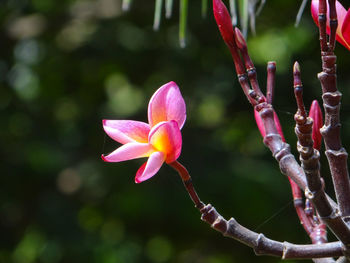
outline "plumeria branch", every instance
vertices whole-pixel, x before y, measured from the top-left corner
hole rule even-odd
[[[211,225],[211,227],[223,234],[225,237],[229,237],[239,241],[253,248],[255,253],[258,255],[267,255],[280,257],[283,259],[294,259],[319,258],[339,256],[343,255],[343,252],[341,242],[334,242],[325,244],[309,245],[299,245],[286,242],[281,242],[266,238],[263,234],[255,232],[241,225],[233,218],[227,221],[226,219],[221,216],[211,204],[204,205],[200,200],[194,188],[188,171],[177,161],[170,164],[178,173],[184,183],[184,185],[191,198],[191,199],[202,215],[201,219]]]
[[[308,200],[311,200],[314,204],[321,217],[325,217],[334,213],[334,211],[328,200],[324,191],[324,183],[320,175],[320,167],[319,160],[320,156],[318,150],[314,148],[314,143],[312,138],[313,124],[313,118],[307,117],[302,95],[303,91],[300,74],[300,67],[297,61],[295,62],[293,70],[294,80],[294,91],[297,103],[298,110],[294,118],[296,122],[295,132],[298,138],[297,148],[300,155],[300,160],[306,176],[308,187],[306,191]],[[306,230],[312,241],[312,243],[323,243],[327,242],[327,236],[324,224],[317,215],[314,220],[310,219],[311,229]]]
[[[326,0],[319,0],[319,25],[321,49],[322,67],[322,72],[317,75],[321,83],[323,96],[322,95],[325,112],[325,123],[321,130],[321,133],[324,139],[326,150],[326,155],[329,163],[337,200],[341,216],[350,216],[350,204],[349,200],[350,192],[350,185],[347,164],[347,152],[342,146],[340,135],[340,127],[341,127],[339,118],[340,102],[342,94],[337,90],[336,77],[336,57],[333,52],[334,48],[334,43],[336,31],[337,25],[337,19],[335,7],[335,0],[329,1],[330,15],[330,43],[326,42],[327,34],[326,36],[327,5]],[[350,244],[350,240],[347,240],[346,244]]]
[[[283,259],[294,259],[319,258],[340,256],[343,255],[341,242],[332,242],[324,244],[298,245],[287,242],[280,242],[267,238],[263,235],[250,230],[241,225],[233,218],[228,221],[219,214],[212,205],[208,204],[200,211],[202,214],[202,220],[208,223],[216,230],[220,232],[225,236],[235,239],[254,249],[254,252],[258,255],[268,255],[280,257]]]

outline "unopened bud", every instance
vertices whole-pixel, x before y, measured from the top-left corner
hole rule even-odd
[[[293,70],[294,87],[300,86],[302,85],[301,81],[301,77],[300,66],[298,62],[297,61],[294,63]]]
[[[227,45],[234,45],[234,35],[232,23],[230,15],[226,7],[221,0],[213,0],[213,11],[215,19],[223,39]]]
[[[236,43],[239,49],[246,49],[247,47],[247,45],[243,35],[240,30],[236,27],[235,28],[235,35]]]
[[[311,105],[309,115],[313,120],[313,124],[312,137],[314,143],[313,147],[318,150],[320,150],[322,141],[322,136],[320,132],[320,129],[323,125],[323,117],[321,109],[317,101],[318,100],[314,100]]]

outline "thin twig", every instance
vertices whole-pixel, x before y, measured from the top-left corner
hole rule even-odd
[[[181,164],[177,161],[175,161],[169,164],[172,168],[176,170],[180,176],[187,191],[191,198],[191,199],[197,208],[200,209],[204,207],[204,204],[200,199],[194,188],[191,177],[188,172],[186,168]]]
[[[267,75],[266,94],[266,100],[268,104],[272,104],[273,100],[274,91],[275,83],[276,64],[276,62],[272,61],[271,61],[267,63]]]
[[[298,11],[296,18],[295,27],[298,27],[299,24],[303,13],[305,8],[308,1],[309,0],[303,0],[303,1]]]
[[[317,195],[320,197],[310,199],[314,204],[321,217],[326,217],[335,213],[335,212],[329,202],[324,191],[324,185],[321,177],[320,176],[319,152],[313,146],[312,132],[313,120],[307,116],[302,96],[303,90],[300,73],[300,66],[296,61],[293,68],[294,84],[294,89],[295,97],[297,102],[298,110],[294,118],[296,122],[295,132],[298,138],[297,147],[300,156],[300,160],[302,164],[302,168],[304,169],[308,186],[307,192],[313,193],[313,197]],[[318,218],[312,225],[312,232],[308,233],[313,243],[323,243],[327,242],[327,237],[324,225]]]

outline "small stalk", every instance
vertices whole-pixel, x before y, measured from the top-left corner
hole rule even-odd
[[[236,2],[236,0],[230,0],[229,2],[230,8],[230,12],[232,19],[231,18],[232,22],[232,25],[235,26],[237,25],[237,19],[238,21],[237,17]]]
[[[186,28],[187,24],[188,8],[188,0],[180,0],[179,25],[179,37],[180,47],[184,48],[186,45]]]
[[[242,28],[243,36],[246,37],[247,37],[248,29],[249,16],[248,7],[248,0],[239,0],[239,10],[240,20],[240,24]]]
[[[195,205],[196,208],[201,209],[204,207],[204,204],[200,199],[194,188],[191,177],[189,173],[185,167],[177,161],[175,161],[169,164],[169,165],[178,172],[179,176],[180,176],[183,183],[187,191],[191,198],[191,199]]]
[[[261,0],[258,9],[257,7],[256,16],[260,15],[261,12],[266,2],[266,0]]]
[[[161,18],[161,13],[163,2],[163,0],[155,0],[155,7],[154,18],[153,29],[156,31],[158,31],[160,26]]]
[[[172,15],[173,4],[173,0],[164,0],[166,1],[165,4],[165,17],[168,19],[170,19]]]
[[[329,20],[330,28],[329,46],[329,50],[334,50],[336,39],[336,32],[338,25],[337,15],[336,8],[336,0],[328,0],[330,11],[330,22]]]
[[[267,85],[266,92],[266,99],[268,104],[272,104],[273,100],[274,91],[275,83],[276,64],[276,62],[272,61],[271,61],[269,61],[267,67],[267,82],[266,87]]]
[[[325,52],[328,50],[327,41],[326,25],[327,17],[327,7],[326,0],[320,0],[319,3],[318,17],[319,27],[319,38],[320,42],[321,52]]]
[[[236,27],[234,31],[236,43],[239,50],[242,56],[245,66],[248,78],[249,78],[250,84],[257,97],[257,101],[261,102],[265,100],[265,98],[263,94],[260,89],[257,79],[257,73],[253,63],[248,53],[248,50],[246,42],[242,34],[238,28]]]
[[[201,8],[201,12],[202,18],[205,18],[207,16],[208,4],[208,0],[202,0]]]
[[[300,157],[301,164],[306,176],[307,184],[307,193],[312,193],[312,195],[307,196],[314,204],[321,217],[328,217],[335,212],[329,202],[324,191],[324,186],[322,178],[320,176],[320,167],[319,160],[320,156],[318,150],[314,148],[314,143],[312,137],[313,120],[307,116],[303,100],[303,88],[301,80],[300,67],[298,62],[295,62],[293,69],[294,85],[294,92],[298,110],[294,117],[296,123],[295,132],[298,138],[297,147]],[[319,217],[315,221],[311,221],[312,227],[312,231],[308,233],[313,243],[325,243],[327,240],[326,231],[320,231],[324,229],[324,225]],[[331,227],[334,223],[325,220]],[[336,233],[336,235],[340,235],[340,233]]]
[[[306,5],[308,1],[309,0],[303,0],[303,1],[298,11],[296,18],[295,27],[298,27],[302,16],[304,12]]]

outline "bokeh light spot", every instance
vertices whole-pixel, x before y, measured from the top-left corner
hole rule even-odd
[[[101,225],[103,221],[103,219],[101,215],[98,210],[92,207],[86,206],[81,209],[80,210],[78,214],[78,220],[81,227],[89,232],[97,230]]]
[[[143,103],[144,98],[143,93],[139,90],[135,88],[128,82],[126,78],[119,74],[115,73],[115,74],[110,75],[106,78],[105,82],[105,86],[108,97],[108,106],[118,118],[119,115],[120,117],[128,115],[135,113],[139,110]]]
[[[105,222],[101,228],[101,236],[105,241],[110,243],[115,244],[122,240],[124,236],[124,225],[118,220],[107,220],[109,221]]]
[[[201,104],[200,104],[198,108],[197,119],[200,125],[204,126],[211,127],[218,125],[223,119],[224,111],[224,103],[222,99],[220,97],[216,96],[207,96],[209,97],[205,97]]]
[[[158,263],[165,262],[170,259],[171,255],[172,257],[173,250],[172,246],[170,242],[167,238],[160,236],[156,236],[149,240],[147,244],[146,251],[147,254],[150,259],[154,262]]]
[[[29,230],[23,237],[22,239],[17,246],[13,253],[13,261],[16,263],[30,263],[35,262],[44,247],[45,239],[38,231],[34,230]]]
[[[38,95],[39,91],[39,79],[35,73],[28,67],[22,64],[16,64],[12,69],[9,75],[9,79],[10,83],[20,98],[26,100],[31,100],[35,99]]]
[[[81,180],[79,175],[76,170],[69,168],[68,168],[64,170],[58,175],[57,182],[57,186],[59,190],[63,193],[68,194],[72,194],[74,193],[80,188],[81,184]]]

